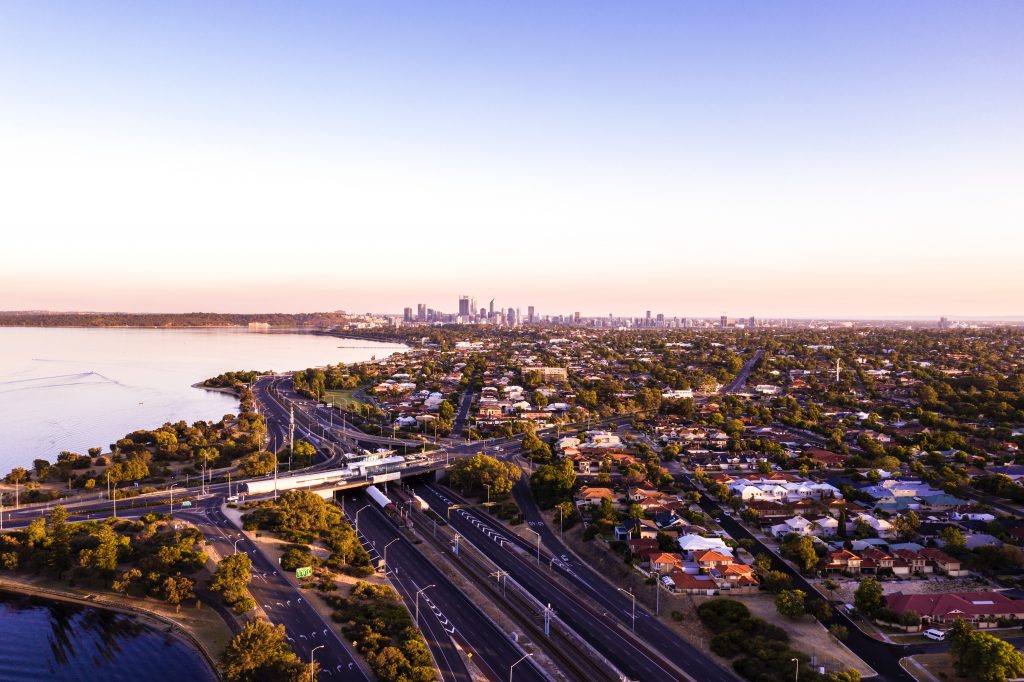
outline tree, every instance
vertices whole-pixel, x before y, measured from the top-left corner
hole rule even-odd
[[[823,584],[823,587],[828,591],[830,599],[833,599],[835,590],[839,587],[837,583],[832,579],[826,579]]]
[[[807,603],[806,608],[807,612],[814,616],[817,620],[823,623],[832,618],[833,612],[831,604],[827,601],[820,599],[814,599]]]
[[[317,449],[311,444],[304,440],[300,440],[294,443],[294,448],[292,452],[293,458],[293,464],[297,467],[304,467],[312,464]]]
[[[780,549],[780,554],[784,557],[796,563],[803,571],[808,572],[814,569],[817,565],[819,560],[816,552],[814,548],[814,541],[812,537],[808,536],[802,536],[790,533],[784,540]]]
[[[229,682],[299,682],[310,677],[308,670],[288,645],[284,625],[275,626],[264,620],[256,620],[246,624],[238,635],[233,638],[221,657],[220,670],[225,679]]]
[[[176,611],[181,602],[194,596],[194,580],[179,574],[175,576],[166,576],[160,587],[160,591],[165,601],[176,606]]]
[[[798,619],[806,613],[805,602],[806,593],[799,589],[795,590],[784,590],[779,593],[774,601],[777,609],[780,614],[791,619]]]
[[[445,422],[449,422],[455,417],[455,409],[451,403],[447,400],[445,400],[440,403],[438,410],[438,415],[441,420]]]
[[[23,484],[29,477],[29,473],[24,467],[15,467],[9,472],[5,478],[5,482],[12,484]]]
[[[941,531],[939,536],[943,543],[943,549],[950,553],[959,553],[966,549],[966,540],[964,534],[957,528],[952,526],[948,526]]]
[[[67,522],[68,515],[66,510],[62,505],[54,508],[47,520],[46,527],[47,562],[51,570],[60,578],[71,565],[71,530]]]
[[[218,564],[214,574],[209,583],[209,590],[222,592],[225,602],[239,612],[250,610],[251,597],[248,592],[248,586],[251,579],[251,569],[252,565],[248,555],[242,553],[229,555],[223,558]]]
[[[968,623],[962,619],[957,619],[949,634],[951,645],[950,652],[954,659],[957,672],[962,676],[972,676],[983,682],[1000,682],[1024,676],[1024,656],[1011,644],[986,633],[974,631]]]
[[[262,451],[253,454],[243,459],[240,466],[243,473],[248,476],[259,476],[267,474],[274,470],[275,458],[274,452]]]
[[[898,538],[905,541],[910,539],[915,536],[920,525],[920,521],[918,516],[912,509],[895,517],[891,523],[891,528],[894,535]]]
[[[837,641],[845,641],[849,635],[848,628],[845,626],[837,623],[829,626],[828,631]]]
[[[855,593],[854,602],[856,608],[862,613],[872,618],[884,605],[884,591],[880,582],[876,579],[870,577],[862,579]]]
[[[777,593],[789,588],[791,585],[791,579],[789,575],[782,571],[766,571],[761,578],[761,582],[766,591],[773,593]]]

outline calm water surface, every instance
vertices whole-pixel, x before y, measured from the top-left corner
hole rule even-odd
[[[130,616],[98,609],[33,599],[0,593],[0,680],[7,682],[50,680],[62,682],[97,681],[111,682],[144,680],[148,682],[213,682],[216,678],[203,658],[189,646],[177,639],[139,622]]]
[[[17,466],[30,466],[35,457],[53,461],[63,449],[81,453],[94,446],[106,448],[120,437],[139,428],[155,428],[168,421],[219,420],[225,413],[237,413],[237,400],[225,394],[192,388],[193,384],[226,371],[250,369],[284,371],[341,362],[350,363],[385,357],[406,348],[402,346],[298,333],[261,333],[238,329],[160,329],[0,328],[0,475]]]

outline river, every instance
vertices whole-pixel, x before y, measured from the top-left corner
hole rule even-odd
[[[212,682],[216,679],[203,657],[189,645],[128,615],[100,609],[0,593],[0,680],[7,682],[34,682],[41,679],[68,682],[103,680],[108,682],[145,680],[149,682]]]
[[[300,333],[256,332],[235,328],[196,329],[0,328],[0,476],[16,466],[30,467],[35,457],[53,461],[62,450],[83,453],[90,447],[99,446],[106,451],[115,440],[138,428],[155,428],[169,421],[219,420],[225,413],[237,413],[237,399],[227,394],[193,388],[193,384],[226,371],[249,369],[283,371],[330,364],[360,362],[406,350],[400,345]]]

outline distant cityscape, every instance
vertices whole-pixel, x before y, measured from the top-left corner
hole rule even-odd
[[[405,307],[401,316],[384,315],[392,326],[420,324],[455,324],[488,325],[503,327],[517,327],[525,325],[548,325],[614,329],[680,329],[684,328],[721,329],[731,328],[740,329],[805,327],[823,324],[833,328],[837,326],[853,327],[869,321],[833,320],[815,320],[792,318],[758,318],[754,316],[732,317],[723,314],[717,317],[692,317],[670,316],[647,309],[642,316],[623,316],[610,313],[606,316],[584,316],[579,311],[555,314],[540,314],[534,305],[527,306],[524,313],[522,306],[505,307],[492,298],[484,305],[475,296],[459,295],[455,311],[450,312],[433,308],[424,303]],[[954,321],[942,316],[936,321],[916,321],[909,323],[916,327],[931,327],[946,329],[974,324]],[[907,325],[907,321],[884,320],[869,322],[873,325]]]

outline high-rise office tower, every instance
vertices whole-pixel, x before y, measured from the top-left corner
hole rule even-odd
[[[404,310],[403,320],[406,322],[413,322],[413,309],[410,307],[405,307]]]
[[[728,326],[728,319],[726,315],[722,315],[720,318],[720,327],[724,328]]]
[[[495,312],[494,303],[495,302],[493,298],[492,298],[489,303],[488,317],[493,317]]]
[[[528,313],[527,318],[529,323],[535,323],[535,307],[531,305],[532,306],[528,306]]]
[[[458,314],[464,318],[468,318],[470,314],[470,301],[469,297],[464,295],[459,297]]]
[[[422,322],[427,320],[427,309],[426,304],[420,302],[417,306],[417,320]]]

